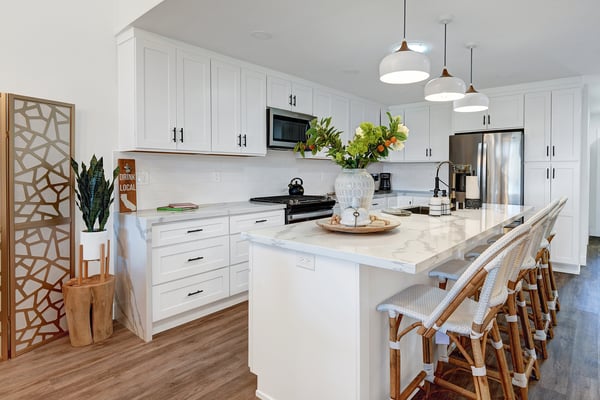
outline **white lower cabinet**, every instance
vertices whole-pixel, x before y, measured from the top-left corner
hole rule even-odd
[[[151,341],[153,335],[247,300],[249,247],[247,241],[241,238],[241,232],[249,230],[284,225],[284,209],[212,217],[169,221],[170,217],[179,218],[184,214],[165,214],[149,220],[129,213],[118,214],[116,226],[118,241],[115,274],[117,278],[115,292],[115,318],[145,341]],[[217,207],[218,212],[223,213],[222,207]],[[248,211],[246,206],[239,211]],[[238,211],[234,208],[229,213]]]

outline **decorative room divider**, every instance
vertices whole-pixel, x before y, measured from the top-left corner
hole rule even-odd
[[[75,105],[11,94],[1,93],[0,98],[0,131],[2,138],[0,145],[0,337],[2,359],[14,357],[66,334],[67,326],[63,298],[61,291],[62,284],[72,276],[74,256],[73,228],[74,202],[70,163],[73,152]]]

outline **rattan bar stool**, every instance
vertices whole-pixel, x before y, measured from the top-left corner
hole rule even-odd
[[[543,329],[542,315],[537,288],[537,284],[531,285],[525,282],[530,295],[534,300],[531,305],[532,313],[539,317],[539,329],[532,329],[529,322],[530,319],[524,294],[522,288],[524,278],[529,276],[531,271],[533,277],[537,277],[537,265],[535,260],[542,237],[547,229],[548,219],[553,209],[558,205],[558,200],[541,209],[526,221],[532,228],[530,235],[531,239],[527,248],[527,256],[520,268],[515,270],[508,283],[508,296],[504,310],[510,344],[509,348],[513,367],[512,374],[512,383],[519,389],[521,399],[528,399],[528,381],[533,375],[537,380],[541,378],[534,340],[534,330],[540,343],[540,351],[545,352],[546,348],[545,343],[546,335]],[[428,276],[439,278],[439,288],[445,288],[448,280],[457,280],[471,262],[464,260],[452,260],[443,264],[430,272]],[[521,334],[524,342],[524,348],[521,344]],[[519,320],[521,329],[519,333]]]
[[[499,367],[499,375],[505,399],[515,399],[503,345],[496,319],[497,312],[501,309],[508,296],[507,282],[514,270],[522,265],[529,237],[530,225],[525,223],[507,234],[478,257],[464,272],[450,290],[446,291],[433,286],[423,285],[414,285],[392,296],[378,305],[377,310],[388,313],[390,354],[390,399],[407,399],[417,389],[421,389],[429,396],[432,383],[446,389],[454,391],[468,398],[481,399],[490,399],[490,395],[485,364],[485,353],[488,336],[491,335]],[[475,387],[475,391],[470,391],[449,381],[435,371],[433,363],[433,337],[437,331],[445,333],[467,361]],[[417,334],[422,336],[423,356],[423,369],[402,391],[400,379],[400,341],[406,334],[417,328]],[[417,320],[407,327],[400,327],[404,316]],[[462,345],[461,338],[468,338],[471,344],[470,349]],[[475,301],[470,298],[479,290],[479,301]]]

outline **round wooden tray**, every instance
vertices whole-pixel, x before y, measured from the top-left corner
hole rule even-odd
[[[336,232],[353,233],[369,233],[382,232],[392,230],[396,228],[400,225],[400,222],[390,221],[389,225],[370,225],[354,227],[344,225],[340,224],[329,224],[329,218],[318,220],[315,223],[319,226],[327,230]]]

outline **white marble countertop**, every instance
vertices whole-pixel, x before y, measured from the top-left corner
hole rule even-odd
[[[382,218],[399,221],[402,225],[391,231],[366,234],[355,234],[331,232],[316,225],[316,221],[312,221],[246,232],[241,235],[252,242],[308,253],[346,260],[377,267],[414,274],[427,270],[445,260],[458,255],[477,244],[488,236],[501,231],[502,226],[524,215],[532,207],[524,206],[485,204],[481,210],[461,210],[453,211],[451,216],[437,217],[414,214],[408,217],[396,217],[386,214],[380,214]]]
[[[246,201],[235,202],[212,204],[200,204],[198,209],[186,211],[160,211],[153,209],[140,210],[136,212],[126,213],[120,213],[120,217],[130,217],[143,219],[149,224],[170,222],[187,220],[192,219],[244,214],[259,212],[282,210],[287,206],[283,204],[255,203]]]

